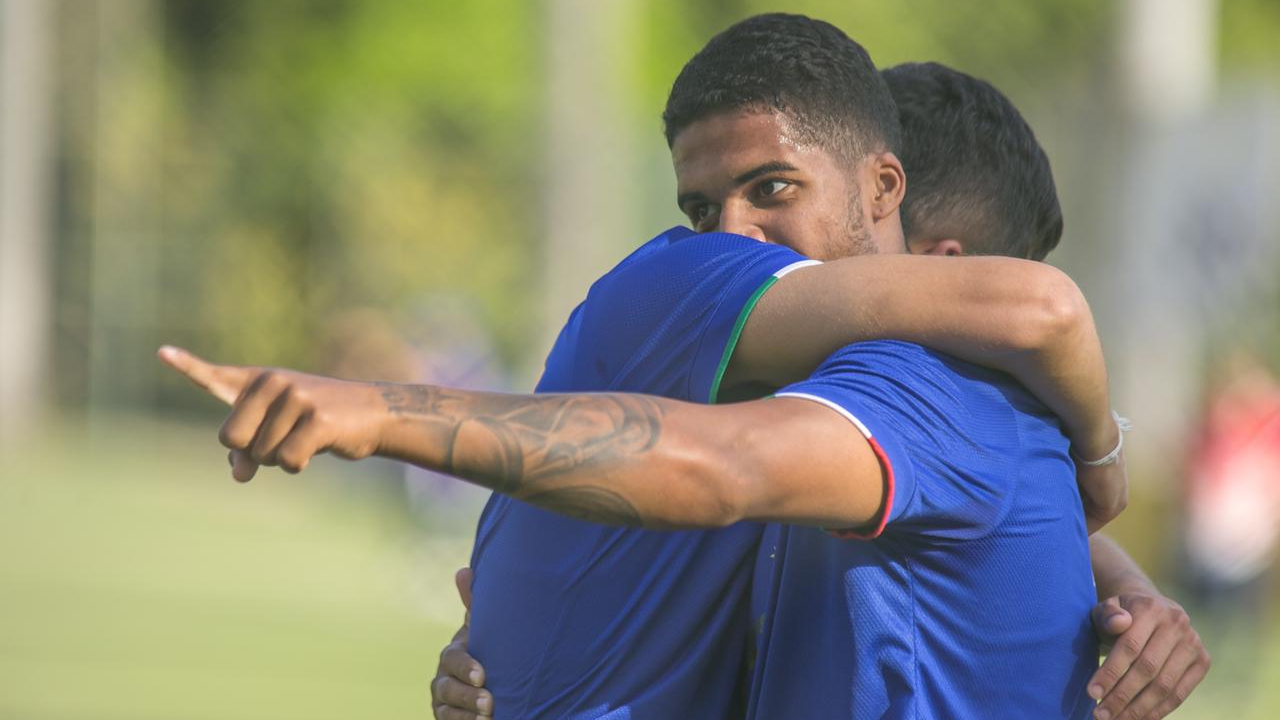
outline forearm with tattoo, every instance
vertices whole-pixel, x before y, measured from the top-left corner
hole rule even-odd
[[[441,387],[385,384],[379,387],[393,426],[384,454],[449,473],[504,494],[576,518],[609,524],[640,525],[646,522],[639,509],[620,492],[603,484],[602,479],[631,467],[638,458],[652,452],[662,438],[666,408],[662,400],[639,395],[613,394],[524,396],[464,391]]]

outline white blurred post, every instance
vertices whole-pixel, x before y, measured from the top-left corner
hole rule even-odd
[[[630,55],[628,38],[634,24],[635,0],[551,0],[547,1],[547,46],[546,144],[540,171],[546,185],[543,254],[543,352],[548,349],[572,308],[583,298],[590,284],[620,259],[624,250],[644,239],[632,237],[641,205],[635,197],[639,184],[639,157],[625,101],[629,91],[624,63]],[[657,108],[651,113],[656,127]]]
[[[1206,115],[1215,97],[1219,0],[1126,0],[1121,11],[1118,60],[1122,105],[1129,123],[1123,166],[1116,257],[1112,277],[1123,318],[1113,324],[1120,336],[1110,345],[1117,405],[1136,419],[1143,441],[1133,443],[1130,459],[1144,458],[1159,467],[1165,467],[1196,408],[1199,352],[1204,339],[1191,286],[1198,278],[1194,255],[1186,245],[1187,202],[1204,196],[1208,189],[1198,186],[1194,169],[1204,148],[1187,130]]]
[[[49,162],[50,87],[48,25],[50,4],[44,0],[0,0],[0,441],[11,439],[38,419],[46,393],[50,289],[47,215],[50,210],[47,170]]]
[[[1127,0],[1123,9],[1120,55],[1121,61],[1123,96],[1135,118],[1143,124],[1162,124],[1175,123],[1201,115],[1211,104],[1216,85],[1219,0]]]

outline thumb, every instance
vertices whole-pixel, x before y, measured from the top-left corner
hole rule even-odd
[[[1093,620],[1095,629],[1099,634],[1114,637],[1123,633],[1129,629],[1133,621],[1132,615],[1122,606],[1118,597],[1110,597],[1094,607],[1093,614]]]
[[[236,450],[231,450],[228,455],[228,459],[232,469],[232,476],[237,482],[246,483],[252,480],[259,467],[258,463],[253,460],[246,451]]]
[[[469,613],[472,597],[472,589],[473,571],[470,567],[465,567],[458,570],[455,574],[455,581],[461,600]]]
[[[161,360],[178,371],[207,392],[228,405],[233,405],[246,385],[250,382],[256,371],[250,368],[210,363],[181,348],[167,345],[160,347],[156,354]]]

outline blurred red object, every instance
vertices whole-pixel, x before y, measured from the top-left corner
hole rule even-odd
[[[1190,449],[1186,491],[1186,534],[1189,568],[1200,581],[1212,585],[1241,586],[1260,576],[1270,565],[1280,534],[1280,384],[1256,357],[1242,352],[1231,355],[1208,397],[1203,423]]]

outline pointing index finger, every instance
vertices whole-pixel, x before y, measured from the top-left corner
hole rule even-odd
[[[252,372],[248,368],[210,363],[181,348],[165,345],[158,350],[157,355],[160,359],[184,375],[194,383],[227,405],[233,405],[252,376]]]

